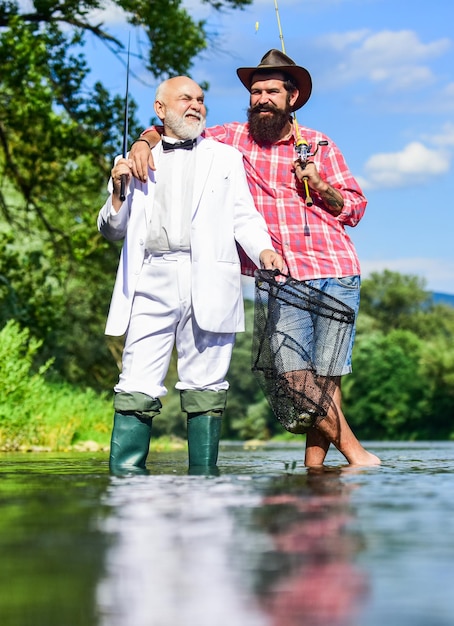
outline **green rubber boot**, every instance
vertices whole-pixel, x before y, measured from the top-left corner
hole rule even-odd
[[[123,475],[128,473],[143,474],[147,474],[146,465],[146,461],[149,450],[151,435],[152,419],[148,417],[140,417],[133,413],[121,413],[115,412],[114,417],[114,424],[111,439],[109,466],[111,472],[116,475]]]
[[[189,463],[189,468],[208,468],[216,467],[217,463],[219,444],[221,432],[222,417],[209,415],[194,415],[187,420],[188,447]]]

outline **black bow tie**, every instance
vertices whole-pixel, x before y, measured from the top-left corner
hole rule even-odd
[[[180,141],[175,143],[166,142],[163,138],[162,142],[162,146],[164,151],[179,149],[192,150],[197,140],[195,139],[189,139],[184,141]]]

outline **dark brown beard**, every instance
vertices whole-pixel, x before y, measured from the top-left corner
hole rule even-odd
[[[283,109],[279,109],[269,104],[265,105],[257,105],[249,108],[247,112],[249,127],[249,133],[256,143],[260,145],[270,145],[275,143],[281,138],[282,132],[289,121],[290,117],[290,105]],[[263,111],[268,111],[273,114],[263,117],[259,114]]]

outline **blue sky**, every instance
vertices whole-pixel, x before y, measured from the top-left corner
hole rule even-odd
[[[278,9],[286,53],[312,73],[313,89],[311,99],[297,114],[298,123],[323,131],[341,148],[352,172],[360,182],[368,199],[368,207],[361,223],[349,232],[357,248],[364,278],[372,271],[390,270],[423,277],[429,290],[454,294],[453,196],[454,114],[454,4],[447,0],[278,0]],[[265,52],[281,46],[274,0],[257,0],[247,10],[226,12],[220,15],[195,0],[187,0],[186,5],[192,14],[208,20],[209,30],[217,37],[215,46],[196,60],[192,73],[193,79],[211,83],[206,98],[208,109],[208,125],[231,121],[245,121],[249,94],[237,78],[236,67],[256,66]],[[101,43],[90,42],[85,50],[95,78],[100,78],[113,92],[124,93],[125,69]],[[153,115],[152,106],[157,82],[131,60],[131,68],[146,84],[130,77],[130,94],[139,103],[139,119],[146,126]],[[121,16],[110,13],[111,27],[127,43],[128,33]],[[134,32],[131,36],[131,51],[136,50],[141,36]]]

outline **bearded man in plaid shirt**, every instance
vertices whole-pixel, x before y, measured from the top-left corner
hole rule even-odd
[[[206,129],[205,136],[235,147],[242,153],[249,185],[256,207],[265,218],[275,249],[283,256],[289,273],[293,278],[304,281],[350,306],[357,316],[359,305],[360,283],[360,266],[354,246],[344,227],[355,227],[364,215],[367,202],[357,182],[350,172],[342,154],[333,141],[320,132],[297,124],[291,115],[308,101],[312,90],[312,81],[309,72],[279,50],[273,49],[266,53],[257,67],[244,67],[237,70],[238,77],[251,94],[247,123],[234,122]],[[362,446],[352,431],[342,411],[341,400],[341,379],[339,375],[331,407],[326,417],[307,430],[305,461],[306,466],[319,466],[323,464],[330,445],[334,445],[351,465],[377,465],[381,460]],[[132,171],[139,180],[148,180],[148,168],[155,169],[146,142],[140,141],[131,146]],[[295,158],[295,145],[301,139],[317,153],[305,162]],[[152,146],[159,140],[157,129],[151,128],[140,135]],[[351,355],[354,337],[353,331],[349,351],[342,374],[351,373]],[[255,268],[244,258],[243,273],[252,276]],[[310,189],[311,202],[307,202],[307,193]]]

